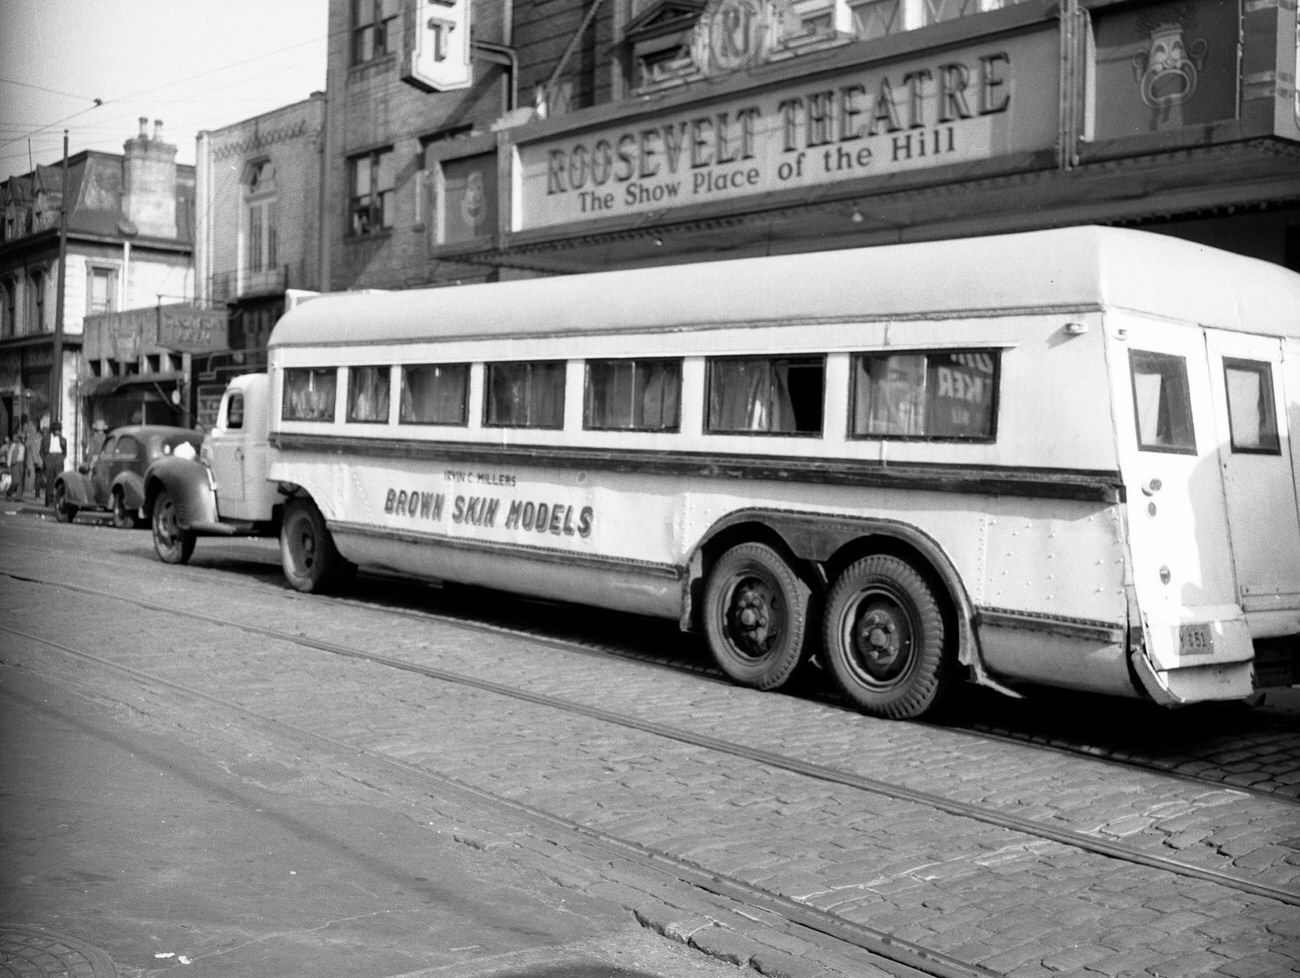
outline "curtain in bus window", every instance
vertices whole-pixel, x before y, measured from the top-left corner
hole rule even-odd
[[[678,429],[680,394],[680,361],[588,361],[588,368],[584,425],[591,429],[649,430],[674,430]]]
[[[291,368],[284,371],[282,414],[283,420],[320,421],[333,421],[334,411],[336,383],[336,370],[332,368]]]
[[[1195,443],[1185,361],[1182,357],[1133,350],[1129,352],[1139,447],[1144,449],[1195,452]]]
[[[708,429],[715,432],[757,432],[790,433],[796,431],[795,415],[788,384],[790,362],[782,360],[749,359],[711,361],[710,396]]]
[[[1232,447],[1234,451],[1280,453],[1280,442],[1277,425],[1270,365],[1265,362],[1224,359],[1224,367]]]
[[[354,422],[387,422],[389,413],[390,369],[386,366],[366,366],[349,368],[349,387],[348,420]]]
[[[400,420],[404,423],[463,425],[467,421],[468,383],[469,368],[467,364],[446,365],[416,365],[404,367],[402,377]]]
[[[511,363],[489,364],[487,368],[488,396],[488,424],[497,426],[559,428],[563,426],[564,363]]]
[[[680,380],[681,366],[680,361],[651,362],[637,365],[640,380],[641,396],[639,426],[650,429],[675,431],[679,428],[680,414]]]
[[[854,382],[854,435],[893,435],[920,436],[925,434],[927,375],[925,354],[866,356],[857,358]]]

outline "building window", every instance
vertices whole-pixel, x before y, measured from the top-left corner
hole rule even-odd
[[[246,186],[246,208],[247,224],[245,244],[245,268],[253,273],[273,269],[278,263],[277,246],[278,229],[275,172],[270,161],[262,161],[250,166]]]
[[[112,312],[116,310],[117,300],[118,273],[116,268],[91,266],[88,270],[87,297],[87,306],[86,311],[88,315]]]
[[[0,282],[0,337],[12,337],[16,335],[16,306],[17,284],[15,279],[8,278]]]
[[[396,52],[400,39],[399,9],[397,0],[352,0],[352,64],[363,64]]]
[[[28,328],[24,331],[29,334],[45,332],[46,328],[45,301],[45,286],[47,277],[44,272],[32,272],[29,278],[29,294],[30,302]]]
[[[392,200],[395,182],[394,153],[390,148],[354,157],[349,160],[350,181],[350,235],[357,236],[373,234],[393,227],[393,213]]]

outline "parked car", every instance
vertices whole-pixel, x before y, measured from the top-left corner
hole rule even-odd
[[[114,527],[127,528],[138,525],[137,514],[144,500],[144,471],[154,460],[171,455],[196,457],[202,443],[202,433],[185,428],[155,425],[122,426],[109,432],[102,449],[97,456],[74,471],[65,471],[56,478],[54,488],[54,506],[56,518],[61,522],[70,522],[80,510],[109,510],[112,514]]]

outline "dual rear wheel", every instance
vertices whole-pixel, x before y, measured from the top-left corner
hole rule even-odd
[[[309,498],[297,498],[286,504],[281,530],[281,554],[283,571],[291,586],[302,592],[317,593],[337,590],[348,582],[355,572],[356,567],[340,555],[320,511]]]
[[[915,567],[897,556],[878,554],[860,559],[843,570],[832,584],[822,610],[820,636],[812,625],[817,613],[811,589],[773,548],[761,543],[743,543],[724,553],[710,573],[705,592],[705,631],[716,662],[734,682],[759,689],[774,689],[785,683],[814,648],[818,636],[823,661],[839,689],[857,707],[870,715],[895,719],[919,717],[936,706],[950,683],[946,625],[938,598],[929,582]]]

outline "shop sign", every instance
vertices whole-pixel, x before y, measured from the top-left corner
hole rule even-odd
[[[1171,130],[1233,118],[1236,112],[1238,39],[1237,6],[1217,3],[1179,3],[1160,4],[1137,11],[1098,12],[1095,16],[1096,58],[1096,139],[1118,138],[1147,132]]]
[[[707,75],[731,72],[766,61],[781,32],[782,22],[780,8],[769,0],[714,0],[701,14],[692,33],[690,47],[692,60],[699,69]]]
[[[443,212],[442,243],[458,242],[493,233],[497,231],[497,157],[495,152],[476,156],[442,161],[441,166],[443,177]]]
[[[150,307],[85,317],[83,328],[83,355],[88,360],[111,359],[123,362],[135,362],[142,353],[160,349],[172,352],[199,353],[219,351],[227,348],[227,324],[225,310],[206,310],[185,304],[159,307]]]
[[[407,14],[413,28],[405,33],[409,40],[404,49],[401,78],[423,91],[444,91],[467,88],[472,80],[470,45],[469,0],[406,0]]]
[[[227,348],[227,317],[224,310],[206,310],[188,306],[163,306],[158,324],[157,344],[164,349],[186,353],[202,353],[219,351]]]
[[[518,230],[687,206],[978,160],[1056,146],[1059,83],[1056,33],[1043,32],[977,48],[933,54],[926,58],[866,66],[665,116],[519,146],[521,185]]]

